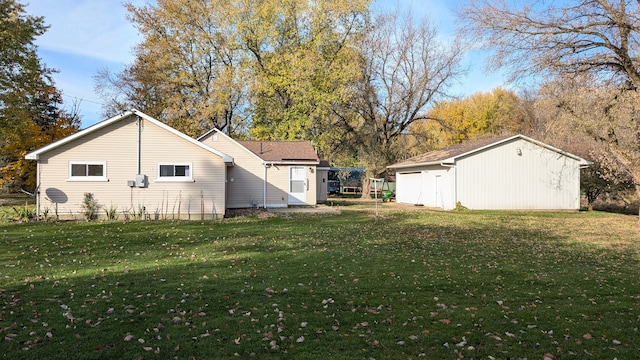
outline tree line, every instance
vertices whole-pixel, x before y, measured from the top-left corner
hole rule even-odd
[[[215,126],[234,137],[261,140],[311,140],[324,158],[339,166],[357,166],[367,168],[366,178],[381,176],[388,165],[412,155],[472,139],[521,132],[594,161],[594,165],[584,179],[591,179],[587,192],[592,198],[605,191],[637,188],[640,184],[640,124],[637,119],[637,89],[640,79],[637,54],[640,4],[636,2],[595,0],[506,2],[501,0],[470,0],[457,10],[458,34],[453,37],[442,37],[430,17],[418,18],[408,7],[379,12],[370,0],[301,1],[297,0],[162,0],[141,6],[126,3],[129,18],[143,37],[134,50],[135,60],[120,72],[103,69],[95,75],[96,90],[104,101],[105,118],[134,107],[195,138]],[[57,129],[50,139],[78,128],[77,117],[64,111],[53,117],[38,100],[60,110],[59,96],[50,80],[51,70],[39,64],[33,70],[41,80],[32,86],[20,104],[12,103],[8,94],[19,90],[4,79],[22,72],[2,64],[1,122],[34,132]],[[512,91],[500,88],[459,99],[451,95],[452,86],[464,79],[463,55],[474,48],[492,52],[487,68],[509,72]],[[11,37],[24,47],[25,58],[37,58],[32,39],[47,30],[42,18],[26,15],[17,0],[0,0],[1,7],[18,14],[27,35]],[[24,138],[3,137],[2,162],[15,169],[19,151],[30,150]],[[0,23],[13,31],[9,14]],[[2,56],[20,65],[22,57]],[[20,177],[29,186],[29,175]]]

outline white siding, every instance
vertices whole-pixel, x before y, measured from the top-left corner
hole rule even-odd
[[[437,165],[428,168],[423,174],[422,184],[423,202],[422,204],[429,207],[449,209],[453,209],[455,206],[455,191],[454,187],[455,183],[455,169],[450,167],[445,167]],[[439,180],[439,187],[436,185]]]
[[[427,206],[437,208],[451,209],[455,207],[455,171],[453,168],[436,165],[435,166],[419,167],[411,169],[404,169],[396,174],[396,202],[402,203]],[[439,191],[436,190],[436,177],[440,177],[440,186]]]
[[[152,219],[157,213],[159,218],[189,218],[193,219],[221,217],[225,214],[225,176],[226,166],[222,158],[148,121],[143,120],[140,142],[140,172],[148,177],[148,186],[144,188],[128,187],[128,181],[134,180],[138,171],[138,132],[137,117],[130,116],[42,154],[40,160],[40,181],[41,211],[48,210],[50,216],[56,213],[61,217],[82,218],[81,204],[85,193],[89,191],[102,206],[101,215],[105,214],[104,210],[115,206],[121,218],[143,208]],[[68,181],[70,161],[106,161],[107,182]],[[162,163],[188,163],[192,165],[192,182],[157,182],[158,163]]]
[[[422,189],[422,171],[413,172],[404,172],[396,174],[396,200],[398,203],[415,204],[413,205],[423,204]]]
[[[470,209],[579,209],[579,161],[525,140],[517,139],[471,155],[456,162],[457,180],[457,200]]]

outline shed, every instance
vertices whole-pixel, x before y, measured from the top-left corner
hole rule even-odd
[[[454,209],[458,203],[470,209],[529,209],[552,210],[577,210],[580,206],[580,169],[589,166],[590,162],[582,158],[526,136],[519,135],[496,137],[459,144],[413,157],[388,167],[396,172],[396,202],[446,209]]]

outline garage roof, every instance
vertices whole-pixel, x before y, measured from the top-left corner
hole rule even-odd
[[[429,152],[413,157],[401,162],[388,166],[391,169],[395,169],[425,165],[448,164],[454,164],[457,159],[483,150],[492,147],[517,139],[522,139],[533,143],[550,150],[579,161],[581,166],[590,166],[590,162],[582,158],[523,135],[520,134],[511,136],[499,136],[457,144],[441,149]]]

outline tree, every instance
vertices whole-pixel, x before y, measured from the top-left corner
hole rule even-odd
[[[141,109],[175,128],[192,136],[200,135],[214,126],[231,134],[241,130],[244,125],[246,101],[245,80],[241,68],[244,58],[234,39],[234,24],[230,22],[228,14],[234,10],[232,3],[226,1],[174,0],[159,0],[156,6],[149,4],[137,7],[130,3],[126,4],[132,22],[136,25],[143,37],[143,41],[135,47],[135,61],[120,73],[112,74],[105,68],[96,75],[96,88],[106,102],[105,115],[110,115],[133,107]]]
[[[11,132],[6,133],[4,138],[6,143],[2,150],[2,155],[5,161],[0,167],[0,187],[4,186],[10,193],[24,188],[33,193],[36,189],[36,162],[24,159],[27,153],[76,132],[80,126],[80,118],[76,111],[69,111],[61,109],[62,101],[60,93],[53,86],[49,86],[31,96],[31,102],[26,109],[19,112],[13,111],[14,120],[21,125],[15,127]]]
[[[248,1],[249,5],[240,14],[240,18],[252,20],[239,21],[245,25],[240,32],[241,41],[252,57],[253,68],[257,81],[252,93],[255,109],[251,133],[256,139],[313,139],[318,147],[325,145],[321,134],[332,130],[324,126],[333,108],[344,103],[349,84],[358,74],[351,61],[358,56],[356,45],[363,34],[368,13],[367,6],[370,0],[337,0],[313,2],[301,2],[296,0],[276,1]]]
[[[640,189],[640,124],[637,120],[640,115],[640,94],[635,91],[629,91],[623,88],[610,88],[603,86],[590,76],[585,75],[574,79],[560,79],[545,84],[540,91],[535,105],[537,116],[543,118],[547,125],[547,138],[556,143],[562,143],[564,148],[577,154],[591,159],[595,163],[590,186],[602,187],[600,180],[606,181],[605,189],[614,190],[625,189],[630,185],[636,189],[636,194]]]
[[[0,0],[0,65],[0,186],[13,191],[25,187],[33,191],[36,185],[35,163],[23,159],[26,153],[76,131],[79,125],[79,117],[62,109],[62,101],[61,94],[53,85],[51,78],[52,70],[41,64],[36,52],[35,38],[43,34],[47,28],[42,17],[37,17],[25,14],[24,5],[12,0]]]
[[[410,138],[415,139],[413,151],[418,153],[459,143],[465,141],[499,135],[522,133],[532,116],[525,101],[512,92],[498,87],[489,92],[479,92],[463,99],[443,100],[435,103],[425,116],[426,120],[414,122],[410,128]],[[439,119],[434,121],[428,119]]]
[[[640,85],[640,60],[637,56],[640,25],[640,5],[638,1],[583,0],[561,1],[522,1],[511,3],[504,1],[472,0],[458,12],[464,33],[480,48],[494,50],[489,65],[493,68],[505,67],[511,70],[514,79],[533,74],[538,75],[545,73],[550,75],[571,76],[582,73],[590,73],[600,79],[606,78],[635,89]]]
[[[156,6],[148,4],[140,7],[127,4],[131,19],[140,30],[145,40],[137,46],[135,63],[116,75],[103,70],[97,77],[97,87],[109,103],[108,112],[119,111],[132,106],[141,108],[151,115],[194,137],[215,126],[237,136],[250,128],[254,139],[310,139],[314,137],[313,122],[328,113],[332,103],[340,100],[341,88],[349,76],[344,73],[350,69],[348,47],[351,37],[358,33],[360,20],[367,11],[368,0],[335,0],[315,2],[303,2],[296,0],[159,0]]]
[[[428,104],[445,95],[447,89],[461,72],[459,64],[463,52],[458,42],[454,41],[446,45],[437,40],[437,28],[426,19],[417,21],[408,13],[403,15],[397,11],[392,14],[383,14],[375,18],[360,46],[361,52],[360,57],[353,63],[360,68],[359,78],[353,83],[349,99],[342,108],[334,109],[334,121],[329,126],[338,130],[328,134],[335,152],[355,152],[367,170],[363,187],[363,196],[368,196],[369,179],[379,177],[398,156],[398,145],[412,123],[418,120]]]
[[[463,23],[463,32],[480,45],[494,50],[490,65],[495,68],[504,67],[511,68],[514,79],[533,74],[546,74],[555,81],[570,82],[576,80],[579,86],[573,88],[574,94],[561,93],[561,100],[544,98],[558,105],[560,118],[572,125],[571,132],[580,134],[581,130],[597,147],[596,155],[611,163],[602,168],[613,167],[630,175],[636,187],[640,184],[638,149],[638,95],[637,90],[640,85],[640,59],[637,55],[640,50],[640,1],[579,0],[558,2],[546,1],[524,1],[511,8],[504,0],[495,4],[487,0],[473,0],[459,12]]]
[[[42,17],[37,17],[26,15],[23,5],[13,0],[0,0],[0,52],[0,135],[5,136],[13,131],[20,123],[17,119],[15,114],[20,112],[27,108],[34,93],[39,89],[46,87],[50,82],[51,71],[41,64],[36,52],[35,38],[43,34],[47,28]]]

